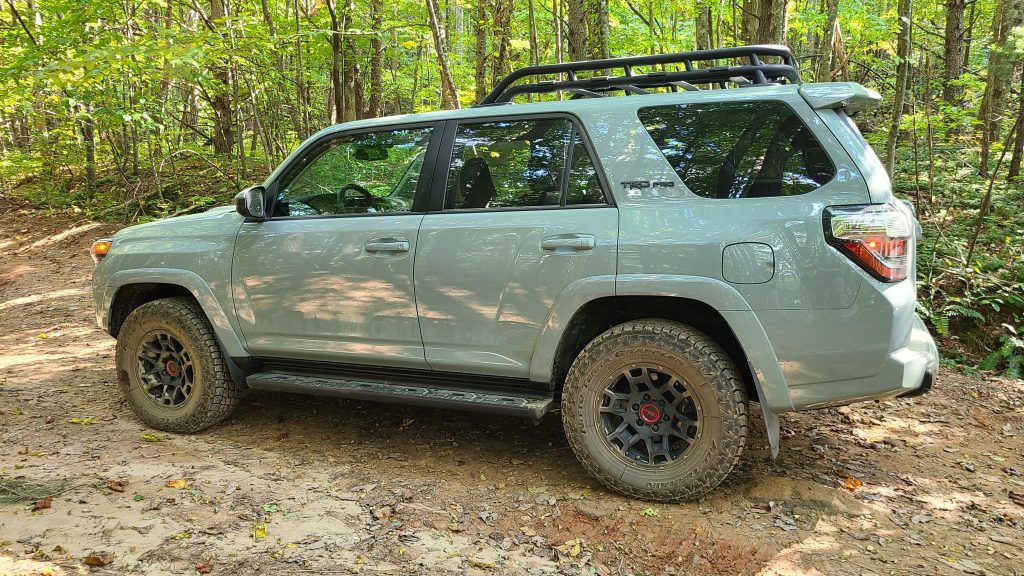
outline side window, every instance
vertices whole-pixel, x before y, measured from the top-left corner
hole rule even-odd
[[[447,182],[445,209],[468,209],[557,206],[566,204],[567,189],[571,198],[569,204],[594,203],[597,196],[604,202],[594,167],[571,121],[565,118],[538,119],[460,124],[456,136]]]
[[[804,123],[789,106],[779,101],[766,101],[705,104],[689,104],[643,108],[638,113],[640,120],[673,168],[688,188],[696,194],[710,198],[743,198],[789,196],[811,192],[835,177],[835,166],[821,145]]]
[[[340,137],[329,142],[312,154],[312,159],[284,182],[279,192],[274,211],[274,216],[299,216],[402,212],[411,210],[426,150],[432,128],[418,128]]]
[[[606,199],[603,193],[594,163],[582,139],[582,135],[577,132],[574,138],[572,153],[571,168],[568,177],[568,184],[566,205],[596,204],[604,204]]]

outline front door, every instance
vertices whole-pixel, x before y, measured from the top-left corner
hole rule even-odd
[[[459,122],[446,180],[441,169],[434,195],[444,195],[443,206],[423,217],[415,262],[415,288],[427,363],[435,370],[527,378],[536,341],[558,294],[573,282],[593,276],[614,275],[617,237],[617,209],[606,200],[602,181],[581,131],[567,115],[482,122]],[[448,159],[438,159],[439,167]]]
[[[269,221],[245,223],[237,236],[232,275],[237,317],[249,349],[256,357],[385,365],[410,368],[426,368],[416,312],[412,267],[430,178],[421,178],[434,126],[414,126],[396,130],[343,134],[313,143],[268,188],[275,197]]]

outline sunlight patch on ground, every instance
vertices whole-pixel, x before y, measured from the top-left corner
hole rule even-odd
[[[0,303],[0,311],[9,309],[18,306],[36,303],[45,300],[61,299],[70,296],[75,296],[85,294],[86,290],[82,288],[57,290],[43,294],[39,294],[12,299]]]

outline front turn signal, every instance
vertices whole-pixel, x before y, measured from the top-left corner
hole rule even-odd
[[[110,249],[112,244],[112,239],[108,238],[100,239],[93,243],[90,250],[90,254],[94,262],[97,263],[106,256]]]

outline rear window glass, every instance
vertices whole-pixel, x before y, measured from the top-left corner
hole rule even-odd
[[[638,111],[639,118],[677,174],[693,193],[709,198],[744,198],[789,196],[811,192],[835,177],[835,166],[818,141],[800,118],[784,102],[768,101],[673,105],[645,108]]]

